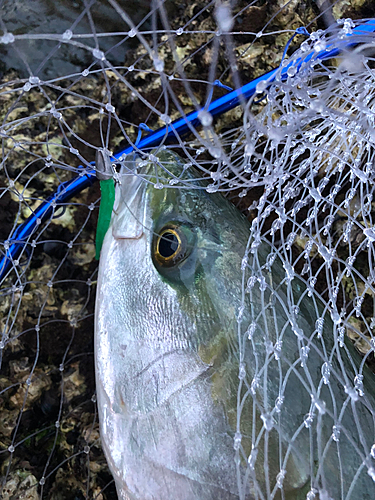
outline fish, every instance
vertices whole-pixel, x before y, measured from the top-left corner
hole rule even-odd
[[[311,295],[305,281],[289,269],[284,255],[256,231],[257,220],[251,222],[220,193],[207,191],[207,181],[171,149],[158,149],[145,161],[129,155],[119,175],[111,221],[101,249],[95,311],[95,368],[101,442],[121,500],[227,500],[270,499],[301,500],[356,499],[369,500],[375,498],[375,376],[365,367],[350,341],[339,341],[341,318],[315,295]],[[168,178],[178,179],[179,188],[169,185]]]

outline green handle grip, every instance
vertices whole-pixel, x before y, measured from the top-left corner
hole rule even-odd
[[[101,197],[97,227],[96,236],[96,260],[99,260],[101,250],[105,235],[109,227],[114,203],[115,197],[115,186],[113,178],[109,178],[111,179],[101,180],[100,183]]]

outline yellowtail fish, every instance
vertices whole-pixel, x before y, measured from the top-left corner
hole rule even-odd
[[[252,499],[319,500],[373,500],[375,496],[374,376],[362,364],[353,347],[337,340],[340,321],[306,292],[306,283],[296,275],[291,277],[281,255],[264,241],[249,242],[251,225],[246,218],[219,193],[207,193],[204,183],[192,168],[185,168],[182,159],[171,151],[163,150],[148,165],[134,163],[132,173],[120,175],[112,218],[101,251],[96,304],[95,337],[96,380],[102,445],[115,480],[119,498],[129,500],[225,500]],[[156,189],[153,184],[167,175],[163,169],[182,180],[183,187]]]

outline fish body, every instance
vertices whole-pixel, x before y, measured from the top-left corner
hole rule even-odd
[[[102,444],[121,500],[175,500],[322,499],[375,499],[375,484],[371,476],[371,447],[374,442],[374,385],[371,374],[365,371],[361,396],[353,385],[358,360],[350,345],[338,352],[334,325],[327,311],[320,309],[326,321],[318,336],[315,330],[316,310],[301,278],[288,283],[281,258],[277,255],[271,265],[267,259],[272,250],[264,243],[249,248],[250,224],[221,194],[206,192],[204,183],[193,170],[184,168],[183,161],[174,153],[165,150],[158,153],[156,165],[151,163],[125,177],[117,188],[114,212],[101,252],[96,303],[95,332],[96,382]],[[166,175],[161,165],[173,175],[202,189],[154,189],[154,182]],[[289,304],[298,300],[299,310],[290,315]],[[321,370],[328,358],[329,382]],[[332,438],[335,423],[341,438],[336,440]]]

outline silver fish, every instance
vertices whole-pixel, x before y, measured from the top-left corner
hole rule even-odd
[[[96,303],[95,338],[96,382],[102,444],[121,500],[146,500],[327,499],[368,500],[375,498],[375,462],[370,452],[375,440],[374,379],[365,366],[359,374],[360,361],[350,344],[338,348],[337,335],[338,322],[332,321],[330,312],[307,295],[305,282],[297,276],[288,280],[281,255],[275,255],[270,263],[271,247],[264,242],[249,246],[250,224],[221,194],[205,192],[205,185],[191,168],[184,169],[183,160],[167,150],[158,153],[158,161],[173,174],[203,189],[155,189],[152,182],[165,175],[161,167],[150,163],[134,174],[125,176],[117,188],[114,212],[101,252]],[[319,316],[321,328],[314,326]]]

